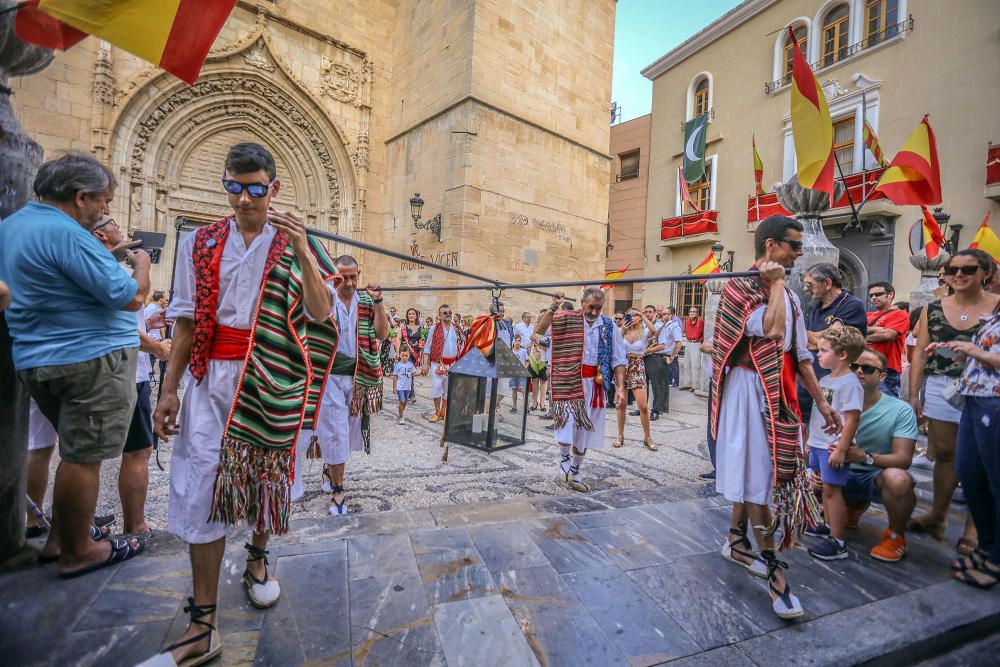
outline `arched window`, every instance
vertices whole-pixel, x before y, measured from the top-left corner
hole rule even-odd
[[[850,13],[848,4],[842,4],[834,8],[827,13],[823,21],[822,34],[822,66],[826,67],[848,56],[849,36],[849,23]]]
[[[865,24],[865,48],[873,46],[886,39],[898,34],[899,12],[899,0],[867,0],[866,5]]]
[[[791,81],[794,48],[792,40],[786,36],[786,42],[783,53],[782,85],[788,85]],[[800,48],[804,54],[808,54],[807,45],[808,29],[805,25],[801,25],[793,29],[795,37],[799,44]]]
[[[709,81],[707,77],[702,77],[697,83],[695,87],[694,98],[694,106],[693,117],[699,116],[709,111],[710,105],[710,101],[709,97],[710,87]]]

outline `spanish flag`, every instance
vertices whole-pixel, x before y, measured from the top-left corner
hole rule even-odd
[[[683,209],[685,202],[690,206],[694,213],[699,213],[703,211],[700,208],[691,198],[687,183],[684,177],[683,172],[681,167],[678,167],[678,176],[681,200],[681,216],[683,217],[684,214]]]
[[[988,224],[990,213],[988,212],[969,247],[971,249],[978,249],[988,253],[993,258],[995,262],[1000,262],[1000,238],[992,230]]]
[[[936,257],[939,253],[941,247],[945,246],[946,243],[939,225],[937,221],[929,210],[925,206],[921,206],[923,217],[922,227],[923,239],[926,256],[931,259]]]
[[[605,279],[610,280],[617,280],[623,277],[623,275],[630,269],[630,264],[624,268],[616,271],[607,272],[604,277]],[[607,284],[602,284],[600,289],[605,289],[613,287],[615,285]]]
[[[793,32],[790,26],[789,35],[794,48],[791,89],[791,118],[797,166],[797,176],[801,187],[828,192],[833,204],[834,182],[833,127],[825,95],[803,55]]]
[[[764,188],[762,186],[763,168],[763,164],[756,148],[755,139],[755,135],[752,134],[752,143],[754,167],[755,192],[757,196],[765,194]]]
[[[879,166],[880,167],[886,167],[887,165],[877,135],[869,122],[866,119],[863,124],[863,137],[864,143],[869,150]]]
[[[691,270],[691,275],[706,275],[720,273],[721,271],[719,264],[715,256],[714,252],[710,251],[706,257],[698,266]]]
[[[30,16],[32,12],[39,12],[77,31],[95,36],[158,66],[190,84],[195,82],[211,46],[234,7],[237,0],[34,0],[17,12],[29,11],[29,18],[18,27],[18,35],[24,40],[50,48],[68,48],[62,30],[38,30]]]
[[[942,202],[940,174],[935,136],[926,115],[901,148],[883,174],[875,188],[897,205],[934,205]]]

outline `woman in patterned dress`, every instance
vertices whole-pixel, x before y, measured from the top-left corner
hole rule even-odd
[[[645,369],[644,358],[647,347],[651,344],[656,344],[657,331],[653,322],[648,319],[642,311],[632,308],[626,312],[625,322],[621,328],[627,360],[625,379],[625,389],[632,391],[637,404],[644,433],[644,445],[653,452],[659,448],[653,442],[650,427],[650,414],[648,402],[648,383]],[[627,406],[624,400],[617,405],[618,436],[613,445],[616,448],[624,446],[624,430]]]

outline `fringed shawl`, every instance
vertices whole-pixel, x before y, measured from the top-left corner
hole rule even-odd
[[[582,377],[582,362],[584,350],[584,318],[582,310],[560,311],[553,316],[551,325],[552,353],[550,372],[551,404],[556,428],[563,426],[571,414],[574,418],[577,428],[593,431],[594,427],[587,414]]]

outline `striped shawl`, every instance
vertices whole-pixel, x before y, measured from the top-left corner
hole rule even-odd
[[[575,420],[576,427],[593,432],[594,427],[587,413],[582,377],[582,362],[584,350],[584,326],[582,310],[566,311],[561,310],[553,316],[551,325],[552,355],[550,370],[551,405],[556,428],[563,427],[571,414]]]
[[[725,388],[726,368],[745,354],[756,371],[764,391],[765,425],[774,474],[773,502],[775,511],[773,523],[767,530],[771,535],[780,527],[784,528],[780,549],[791,546],[807,524],[814,524],[818,518],[818,508],[806,480],[804,452],[800,441],[801,420],[782,390],[783,364],[790,362],[780,343],[766,337],[746,336],[745,331],[747,320],[756,309],[767,303],[768,290],[761,280],[754,278],[736,278],[728,281],[723,291],[715,324],[710,425],[712,436],[717,438],[722,394]]]

